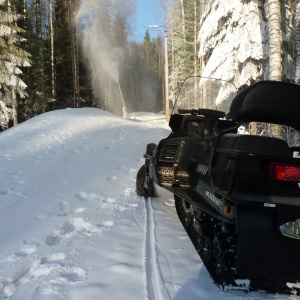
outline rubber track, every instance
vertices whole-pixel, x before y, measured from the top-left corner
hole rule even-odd
[[[227,291],[234,290],[242,290],[247,292],[252,291],[264,290],[270,293],[292,294],[295,292],[289,288],[282,282],[275,282],[272,280],[265,280],[260,279],[252,280],[250,286],[245,288],[236,286],[225,285],[220,282],[217,275],[215,265],[210,263],[206,263],[201,254],[201,253],[197,247],[197,236],[191,226],[186,227],[184,219],[184,212],[175,198],[176,209],[178,217],[187,233],[195,248],[204,264],[213,280],[215,284],[216,284],[222,289]],[[298,290],[298,295],[300,292]],[[243,278],[236,278],[239,279]]]

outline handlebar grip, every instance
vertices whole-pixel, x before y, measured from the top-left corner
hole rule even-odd
[[[219,118],[221,118],[225,116],[225,112],[211,109],[200,109],[198,110],[199,114],[204,114],[202,115],[209,116]]]

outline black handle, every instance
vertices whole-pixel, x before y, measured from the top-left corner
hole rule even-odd
[[[182,114],[201,115],[209,117],[219,118],[223,118],[225,116],[225,112],[220,111],[216,110],[208,109],[197,109],[199,110],[191,109],[178,109],[178,113],[181,114]]]

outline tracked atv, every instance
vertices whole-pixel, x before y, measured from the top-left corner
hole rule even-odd
[[[284,140],[263,135],[239,134],[241,126],[253,122],[280,124],[300,130],[300,86],[288,83],[271,81],[263,81],[255,83],[236,94],[234,85],[222,80],[191,77],[186,80],[176,103],[177,113],[172,113],[169,124],[172,133],[156,145],[152,143],[148,144],[145,155],[145,163],[138,172],[136,186],[137,194],[146,197],[156,197],[155,184],[174,193],[175,205],[179,218],[190,237],[196,249],[216,283],[225,288],[238,288],[242,282],[251,288],[261,288],[271,291],[286,291],[290,288],[296,289],[300,280],[300,191],[298,183],[300,179],[300,159],[294,157],[300,148],[291,148]]]

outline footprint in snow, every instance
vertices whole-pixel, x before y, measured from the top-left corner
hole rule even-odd
[[[129,196],[135,193],[135,190],[131,188],[123,188],[123,195],[125,196]]]
[[[53,232],[52,234],[46,237],[45,242],[47,245],[52,246],[58,245],[61,241],[61,238],[59,237],[59,233]]]
[[[87,201],[102,200],[103,197],[98,195],[99,194],[94,193],[80,192],[76,194],[76,197],[81,200],[83,201]]]
[[[63,275],[62,273],[63,277],[67,278],[68,281],[72,282],[76,282],[85,280],[87,277],[87,271],[84,269],[80,267],[71,267],[73,268],[68,268],[64,274]]]
[[[7,298],[12,296],[15,293],[16,289],[16,285],[13,283],[8,282],[8,283],[5,284],[3,288],[3,296],[7,297]]]
[[[23,244],[20,249],[16,254],[18,256],[27,256],[32,254],[36,252],[39,246],[39,245],[33,242],[32,243],[30,242],[24,241]]]
[[[55,253],[52,253],[48,254],[45,256],[41,258],[41,264],[48,264],[59,263],[63,262],[66,258],[66,254],[63,252],[59,252]]]
[[[36,220],[45,220],[49,217],[49,213],[45,212],[42,212],[37,215],[35,217]]]
[[[73,214],[78,214],[85,211],[85,208],[79,207],[80,208],[76,208],[70,212]]]
[[[46,241],[45,241],[47,245],[52,246],[58,245],[60,243],[65,239],[69,238],[73,236],[78,236],[80,237],[96,235],[101,233],[102,232],[99,227],[100,226],[95,225],[88,221],[87,221],[83,218],[77,217],[79,218],[71,218],[66,221],[62,224],[61,228],[54,230],[51,234],[46,237]]]
[[[65,201],[61,201],[59,205],[60,205],[60,211],[58,215],[61,216],[65,216],[70,214],[70,210],[71,206],[70,202]]]
[[[139,206],[136,204],[127,204],[118,203],[116,199],[107,197],[109,198],[104,198],[102,204],[97,208],[107,208],[112,210],[116,210],[123,211],[129,208],[133,208]]]
[[[59,216],[66,216],[72,214],[78,214],[85,211],[85,208],[80,207],[72,209],[71,208],[71,203],[67,201],[61,201],[59,204],[58,214],[57,212],[56,214]],[[49,212],[43,211],[39,213],[35,216],[36,221],[37,220],[39,220],[39,221],[48,219],[49,217],[50,216],[54,214],[53,212]]]
[[[100,221],[98,225],[99,227],[103,227],[108,229],[114,226],[115,224],[116,223],[112,220],[104,220]]]
[[[119,210],[121,211],[126,209],[127,208],[123,205],[120,205],[118,204],[116,199],[108,197],[109,198],[104,198],[102,204],[101,203],[100,208],[108,208],[114,210]]]
[[[72,265],[69,260],[67,260],[65,252],[57,252],[55,253],[50,253],[42,257],[31,261],[30,265],[23,269],[16,272],[14,276],[5,279],[0,282],[0,295],[7,298],[13,296],[18,289],[28,282],[36,283],[36,287],[35,291],[37,295],[58,295],[65,296],[67,295],[68,285],[79,284],[87,279],[87,270],[79,266]]]
[[[105,198],[104,197],[103,202],[112,204],[116,203],[116,199],[108,197],[109,198]]]
[[[6,188],[0,188],[0,196],[4,196],[10,193],[10,190]]]

